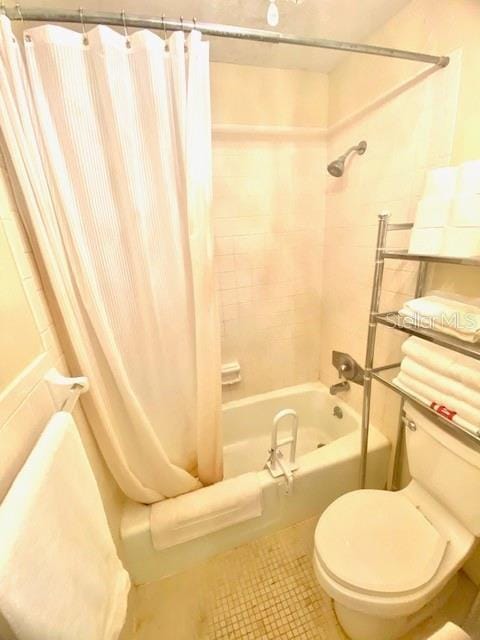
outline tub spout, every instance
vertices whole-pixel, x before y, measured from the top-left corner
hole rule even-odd
[[[348,381],[347,382],[346,380],[331,386],[329,391],[331,395],[335,395],[339,393],[340,392],[347,391],[350,389],[350,385]]]

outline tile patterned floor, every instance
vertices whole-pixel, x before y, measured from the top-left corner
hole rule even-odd
[[[338,625],[329,598],[320,588],[314,576],[311,561],[314,529],[317,521],[312,519],[225,553],[185,573],[140,587],[137,594],[137,625],[136,640],[262,640],[346,640]]]
[[[317,519],[311,519],[218,556],[188,571],[166,579],[139,587],[135,596],[135,632],[124,637],[130,640],[347,640],[337,622],[330,599],[317,584],[311,564],[314,530]],[[423,640],[449,619],[461,624],[476,593],[474,586],[468,579],[462,578],[459,588],[444,609],[402,640]]]

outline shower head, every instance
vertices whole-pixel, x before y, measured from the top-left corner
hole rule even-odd
[[[334,161],[333,161],[328,165],[327,169],[330,174],[335,177],[340,177],[344,174],[345,162],[350,153],[355,152],[359,155],[363,155],[366,151],[367,145],[366,141],[360,141],[357,145],[353,146],[349,149],[342,155]]]

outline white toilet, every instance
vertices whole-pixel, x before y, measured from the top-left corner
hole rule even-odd
[[[332,598],[339,621],[352,640],[394,640],[419,623],[445,602],[455,588],[457,573],[466,560],[480,534],[480,447],[471,446],[446,432],[411,405],[406,405],[407,418],[413,423],[406,430],[406,447],[412,481],[403,491],[358,490],[344,495],[329,506],[319,520],[315,534],[314,568],[320,584]]]

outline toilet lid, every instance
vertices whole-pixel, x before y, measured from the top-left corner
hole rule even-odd
[[[315,534],[315,546],[318,559],[325,570],[336,580],[358,590],[380,593],[402,593],[417,589],[429,582],[436,572],[443,558],[448,542],[427,519],[418,508],[400,493],[371,490],[362,490],[349,493],[341,497],[329,506],[320,518]]]

